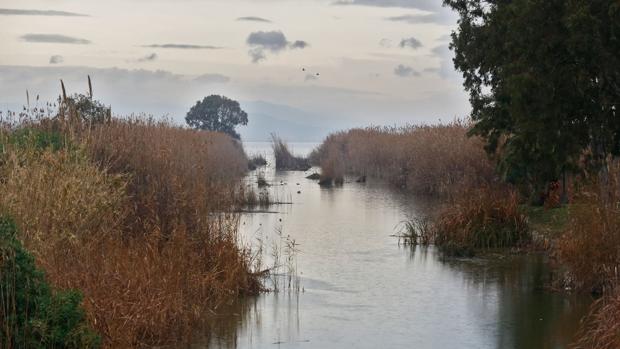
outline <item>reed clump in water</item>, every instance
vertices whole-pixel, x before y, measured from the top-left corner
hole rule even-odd
[[[13,217],[21,231],[19,238],[35,256],[38,264],[45,270],[51,284],[60,289],[78,289],[84,296],[83,304],[88,322],[102,337],[104,347],[131,347],[173,344],[189,341],[194,328],[212,308],[242,294],[256,294],[262,286],[251,270],[251,255],[237,244],[238,215],[218,213],[232,209],[238,194],[236,189],[247,167],[247,160],[239,144],[226,135],[182,129],[165,122],[156,122],[143,119],[112,119],[96,124],[85,124],[69,105],[56,118],[2,129],[0,171],[0,209]],[[42,132],[60,133],[63,147],[40,146],[35,142],[16,143],[7,140],[27,127]]]
[[[324,141],[310,156],[314,165],[320,165],[326,177],[337,178],[341,177],[346,173],[377,178],[388,181],[397,187],[418,193],[434,195],[448,195],[454,187],[477,187],[498,181],[493,162],[484,151],[482,139],[467,136],[468,124],[457,121],[446,125],[391,127],[371,127],[363,129],[354,129],[329,135]]]
[[[294,156],[290,151],[287,144],[281,138],[274,134],[272,134],[272,148],[274,153],[276,166],[276,170],[282,170],[305,171],[311,168],[309,162],[306,158]]]
[[[620,347],[620,329],[618,324],[620,324],[620,294],[617,290],[607,295],[594,302],[590,309],[590,313],[582,320],[582,327],[578,334],[579,340],[570,347],[574,349],[615,349]]]
[[[503,248],[524,246],[531,241],[531,235],[526,216],[520,211],[518,195],[514,190],[507,188],[503,189],[497,188],[478,188],[463,192],[446,206],[437,219],[434,225],[435,244],[443,251],[449,255],[464,256],[471,256],[479,249]]]
[[[266,166],[268,164],[266,158],[261,154],[255,154],[248,159],[248,169],[251,170],[256,170],[257,168]]]

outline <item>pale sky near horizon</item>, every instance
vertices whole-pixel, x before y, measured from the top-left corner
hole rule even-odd
[[[143,112],[155,115],[168,115],[181,121],[185,111],[197,100],[209,94],[223,94],[241,101],[260,101],[299,109],[313,117],[303,123],[356,126],[433,122],[465,116],[470,111],[460,75],[453,70],[448,36],[456,25],[456,15],[441,6],[441,0],[177,0],[0,0],[0,111],[25,104],[25,89],[47,101],[58,95],[58,79],[63,78],[70,92],[85,92],[87,73],[93,77],[95,97],[109,104],[119,113]]]

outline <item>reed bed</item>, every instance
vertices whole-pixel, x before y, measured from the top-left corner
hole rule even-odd
[[[210,311],[240,295],[258,293],[262,286],[252,270],[251,253],[239,247],[237,239],[238,216],[222,212],[231,211],[238,200],[238,186],[248,166],[241,145],[224,134],[184,130],[168,123],[142,119],[111,119],[95,124],[82,122],[70,114],[76,111],[68,107],[58,118],[3,128],[1,132],[2,151],[0,155],[0,211],[12,216],[21,231],[19,238],[34,255],[53,286],[60,289],[78,289],[83,295],[83,304],[89,324],[101,335],[104,347],[142,347],[188,343],[194,330]],[[36,137],[26,136],[27,142],[10,142],[11,137],[27,127],[41,133],[60,134],[63,146],[59,149],[34,141]]]
[[[390,127],[371,127],[363,129],[354,129],[329,135],[324,141],[310,156],[312,163],[321,166],[323,178],[335,180],[341,178],[346,174],[354,174],[360,176],[368,176],[386,180],[398,187],[422,194],[441,195],[447,194],[459,187],[477,187],[498,181],[494,168],[494,164],[483,149],[483,140],[467,136],[468,126],[465,122],[456,121],[447,125]]]
[[[530,243],[531,235],[526,215],[520,210],[518,194],[512,188],[490,187],[481,187],[467,190],[463,192],[441,211],[434,225],[435,244],[447,254],[459,256],[472,256],[476,250],[483,249],[522,247]]]
[[[286,142],[276,135],[272,133],[272,147],[275,159],[276,167],[277,170],[282,170],[305,171],[311,167],[309,163],[308,159],[301,157],[296,156],[291,153]]]

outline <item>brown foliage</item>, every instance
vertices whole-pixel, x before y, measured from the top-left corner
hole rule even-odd
[[[483,149],[483,140],[467,137],[468,126],[460,121],[445,125],[425,126],[410,126],[398,128],[390,128],[372,127],[364,129],[355,129],[330,135],[312,155],[313,161],[320,164],[326,176],[337,178],[343,176],[345,172],[360,175],[366,175],[387,180],[396,186],[406,188],[414,192],[429,194],[446,194],[458,186],[477,187],[497,180],[492,162]]]
[[[0,167],[0,210],[9,213],[19,225],[27,248],[33,252],[54,287],[79,289],[84,294],[84,306],[93,327],[103,336],[105,347],[137,347],[176,343],[189,340],[192,332],[210,310],[240,294],[259,292],[261,285],[251,273],[250,254],[239,247],[236,234],[238,216],[223,213],[235,202],[235,187],[248,164],[239,145],[225,135],[185,130],[165,124],[134,120],[114,120],[88,129],[72,129],[72,146],[56,151],[49,148],[42,151],[31,147],[6,145]]]

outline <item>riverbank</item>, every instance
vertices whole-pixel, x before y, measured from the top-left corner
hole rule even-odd
[[[182,129],[169,123],[137,118],[117,119],[82,114],[67,100],[61,107],[58,115],[30,118],[24,115],[17,124],[4,119],[0,131],[0,213],[15,222],[18,239],[33,256],[38,267],[45,272],[45,278],[55,290],[73,290],[82,296],[81,306],[89,327],[100,337],[104,348],[176,345],[190,342],[192,332],[211,310],[242,295],[256,295],[262,288],[260,281],[252,272],[252,255],[240,245],[237,236],[239,215],[221,212],[233,212],[237,204],[241,180],[247,171],[248,161],[239,143],[223,134]],[[35,335],[27,329],[15,328],[18,332]],[[13,294],[6,297],[29,296]]]
[[[567,191],[570,204],[560,205],[560,185],[550,182],[542,192],[532,191],[532,187],[512,185],[496,174],[495,156],[486,154],[481,139],[467,137],[468,125],[459,122],[446,125],[356,129],[330,135],[314,152],[312,158],[315,164],[320,164],[324,177],[365,176],[386,180],[399,190],[438,197],[445,203],[429,225],[411,221],[407,232],[409,241],[420,241],[424,244],[434,244],[448,254],[459,256],[472,256],[477,249],[511,248],[544,250],[556,266],[551,288],[588,293],[603,297],[606,306],[594,306],[592,319],[610,318],[597,312],[610,311],[616,303],[614,298],[618,277],[615,272],[620,266],[620,256],[617,252],[620,246],[620,225],[616,225],[617,210],[613,204],[619,201],[617,165],[609,166],[607,182],[603,186],[595,174],[574,178],[568,184]],[[603,322],[598,320],[600,332],[594,332],[591,321],[585,327],[580,342],[593,337],[604,338],[610,334],[600,329]],[[612,347],[618,343],[609,340],[605,347]],[[531,202],[545,203],[534,207]]]

